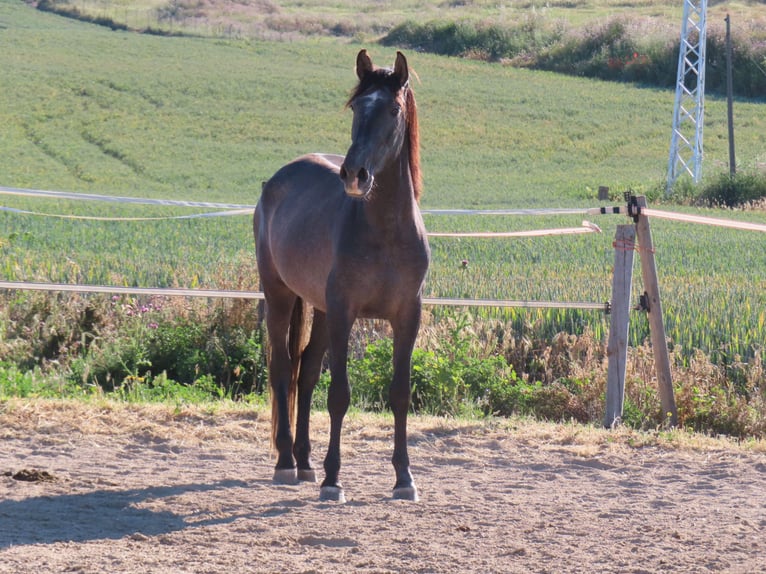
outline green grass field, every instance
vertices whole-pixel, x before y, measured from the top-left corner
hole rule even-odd
[[[306,151],[344,152],[349,140],[350,116],[342,104],[354,82],[353,65],[357,50],[367,46],[378,64],[393,62],[393,49],[355,41],[314,38],[288,42],[155,36],[118,32],[36,11],[20,1],[0,0],[0,126],[0,185],[145,197],[255,204],[262,182],[287,160]],[[673,99],[671,92],[521,70],[496,64],[407,53],[421,80],[416,85],[422,132],[426,208],[505,208],[594,206],[597,186],[608,185],[616,196],[628,188],[641,193],[656,192],[665,177]],[[82,282],[144,286],[257,288],[249,218],[138,222],[104,222],[65,220],[0,212],[0,277],[7,280]],[[656,221],[652,223],[668,333],[677,348],[750,357],[766,343],[766,242],[761,234]],[[434,239],[428,296],[604,301],[610,297],[613,227],[627,220],[605,216],[594,221],[604,229],[602,235],[510,240]],[[189,209],[58,201],[0,195],[0,205],[46,213],[146,217],[189,213]],[[766,115],[762,104],[738,100],[735,110],[739,166],[754,170],[766,164]],[[508,230],[580,225],[582,217],[426,217],[431,230]],[[725,102],[710,97],[706,103],[705,171],[712,175],[724,171],[727,159]],[[582,330],[587,325],[603,334],[606,320],[593,312],[554,312],[523,315],[519,322],[549,321],[552,329]],[[764,211],[711,211],[707,214],[766,222]],[[631,341],[638,343],[646,337],[645,317],[634,316]]]

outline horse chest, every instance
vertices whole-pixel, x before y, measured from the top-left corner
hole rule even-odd
[[[422,287],[429,261],[429,252],[427,242],[421,237],[416,236],[410,241],[401,241],[386,243],[357,244],[339,250],[332,270],[328,277],[327,291],[337,294],[358,309],[360,316],[382,318],[392,315],[402,302],[408,302],[418,297]]]

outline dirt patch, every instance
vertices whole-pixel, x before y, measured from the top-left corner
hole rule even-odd
[[[749,572],[762,571],[766,544],[766,457],[762,443],[741,447],[729,441],[660,434],[645,435],[628,431],[608,432],[577,425],[553,425],[519,421],[458,422],[431,418],[412,418],[410,454],[421,497],[419,504],[391,500],[394,473],[390,464],[392,420],[382,416],[352,415],[344,429],[342,477],[348,501],[345,505],[318,501],[318,485],[273,486],[267,412],[238,409],[213,411],[40,401],[14,401],[0,404],[0,572],[221,572]],[[328,417],[319,415],[314,418],[315,451],[321,460],[327,443]],[[32,477],[50,476],[56,480],[18,480],[12,475],[25,471]]]
[[[10,477],[15,480],[30,482],[50,482],[55,480],[55,477],[47,471],[42,471],[35,469],[23,469],[17,472],[7,471],[3,474]]]

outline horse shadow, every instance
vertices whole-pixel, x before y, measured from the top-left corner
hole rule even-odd
[[[192,492],[201,492],[247,486],[246,482],[238,480],[225,480],[209,484],[192,484],[152,487],[124,490],[98,490],[85,493],[40,496],[17,500],[0,500],[0,550],[16,545],[47,544],[58,542],[83,542],[108,539],[118,539],[132,535],[156,536],[189,528],[228,523],[244,516],[236,515],[206,519],[196,515],[185,516],[167,511],[159,511],[137,506],[143,502],[172,497]]]

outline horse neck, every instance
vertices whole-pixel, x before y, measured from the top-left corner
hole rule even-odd
[[[378,227],[386,227],[395,229],[412,224],[418,212],[417,204],[410,166],[408,144],[406,140],[399,154],[382,170],[376,176],[376,187],[370,200],[365,203],[365,209],[369,221]]]

